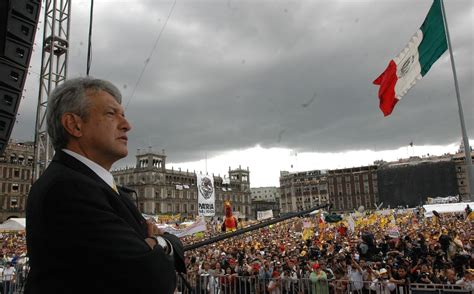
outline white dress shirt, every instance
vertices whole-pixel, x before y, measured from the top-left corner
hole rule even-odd
[[[75,158],[84,164],[97,174],[97,175],[113,189],[114,189],[114,179],[111,173],[98,164],[87,158],[77,153],[67,149],[63,149],[61,150]]]

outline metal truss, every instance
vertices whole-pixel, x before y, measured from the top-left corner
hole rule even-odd
[[[43,42],[41,68],[39,84],[40,83],[37,110],[35,132],[35,158],[33,180],[37,180],[51,160],[54,153],[46,127],[46,111],[48,102],[48,98],[54,88],[64,81],[67,75],[70,25],[71,7],[71,0],[44,0],[44,19]]]

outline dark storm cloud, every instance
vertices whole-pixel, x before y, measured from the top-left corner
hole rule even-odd
[[[436,63],[428,74],[399,103],[391,116],[385,119],[378,108],[377,88],[371,83],[385,68],[391,58],[396,56],[421,24],[432,1],[178,1],[154,51],[150,53],[173,5],[173,1],[148,1],[103,1],[95,6],[92,75],[114,81],[123,93],[128,116],[134,128],[130,136],[130,154],[128,162],[133,162],[136,148],[164,148],[172,162],[178,162],[202,159],[205,152],[211,156],[227,150],[248,148],[259,144],[264,147],[286,147],[299,151],[333,152],[363,149],[394,149],[413,141],[416,145],[431,144],[448,144],[460,140],[460,130],[450,64],[447,53]],[[473,2],[469,0],[445,2],[453,43],[466,119],[470,137],[474,136],[473,95]],[[73,9],[74,17],[71,39],[70,76],[84,75],[87,51],[88,1],[77,1]],[[131,95],[146,64],[142,79]],[[26,134],[32,130],[14,130],[19,134]]]

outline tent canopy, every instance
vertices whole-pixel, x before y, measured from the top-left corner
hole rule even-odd
[[[24,218],[11,218],[0,224],[0,231],[21,231],[25,230],[26,224],[26,219]]]

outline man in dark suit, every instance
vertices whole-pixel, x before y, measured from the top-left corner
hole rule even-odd
[[[90,78],[79,78],[67,81],[54,90],[48,100],[47,121],[48,131],[56,153],[50,165],[32,187],[28,198],[26,212],[26,223],[28,254],[31,268],[27,280],[25,293],[172,293],[176,285],[176,271],[185,272],[183,246],[176,236],[160,232],[152,223],[145,220],[124,190],[117,188],[109,171],[113,163],[127,155],[127,133],[131,127],[124,114],[119,90],[109,82]]]

